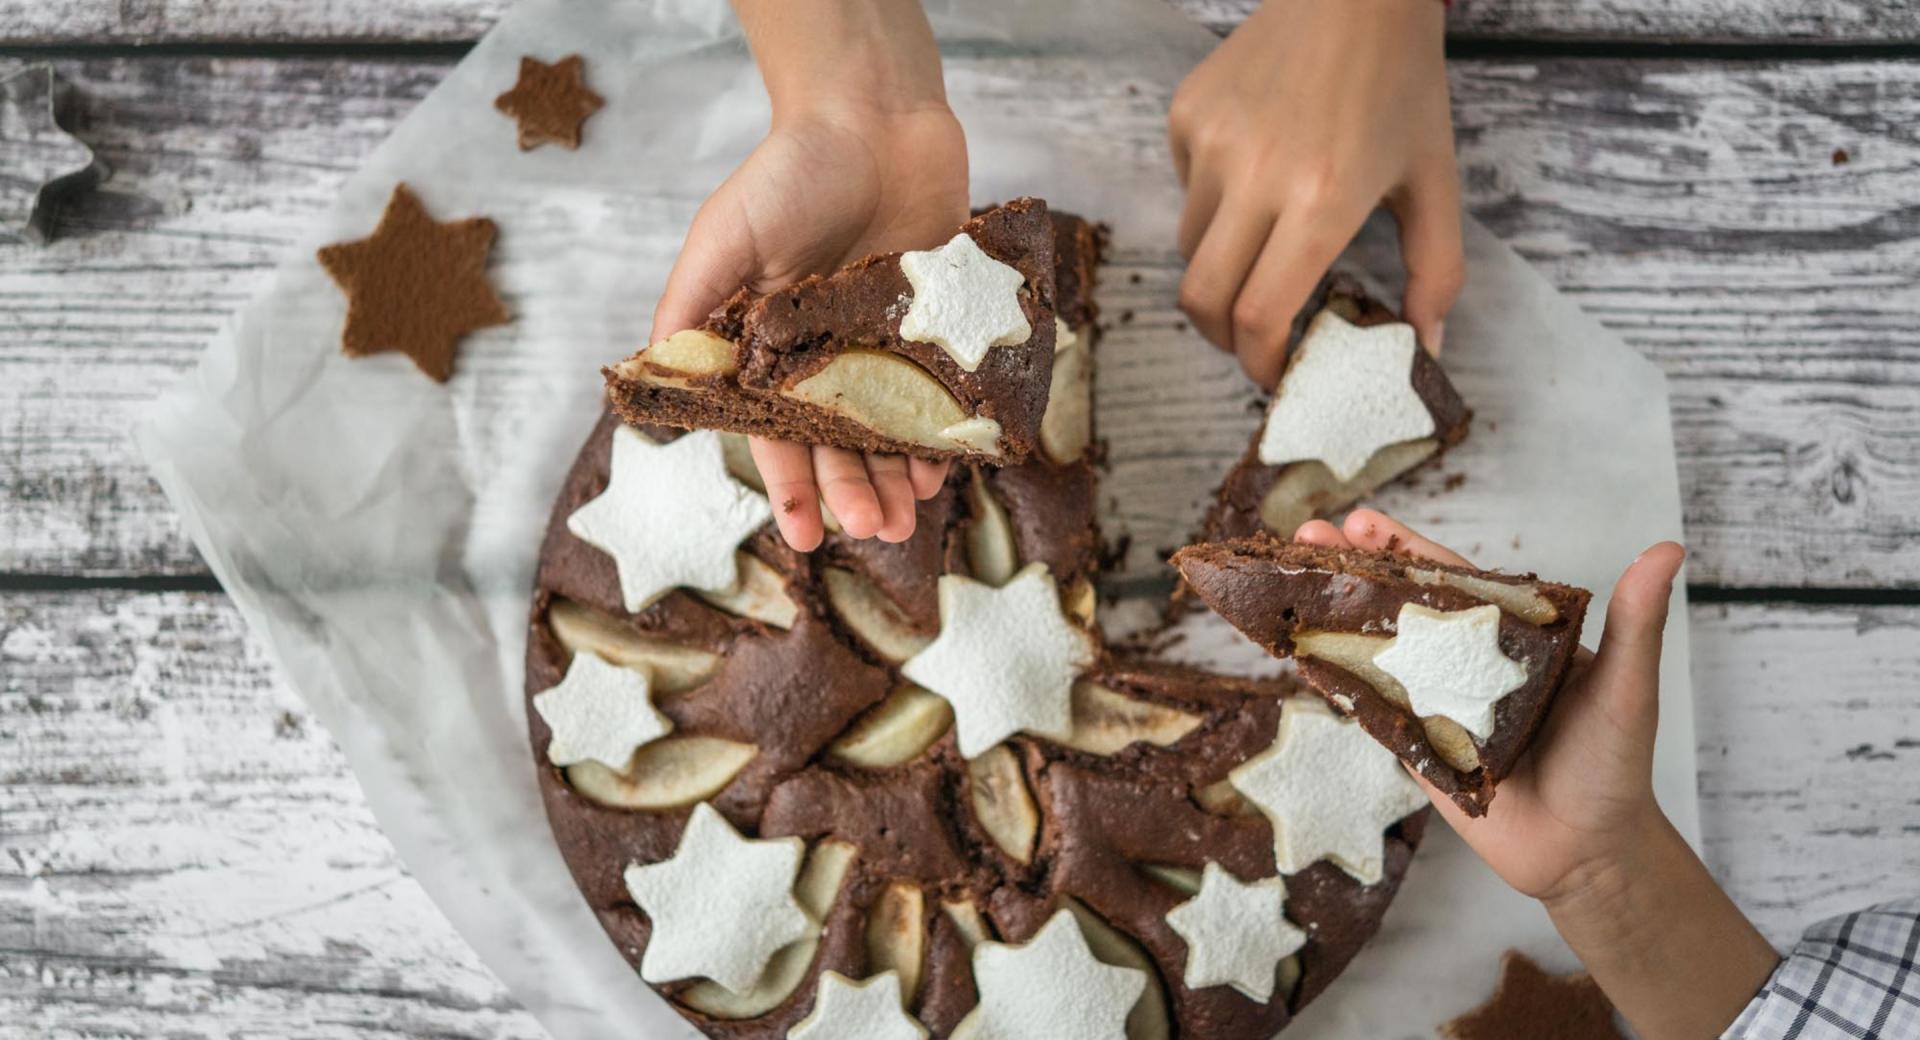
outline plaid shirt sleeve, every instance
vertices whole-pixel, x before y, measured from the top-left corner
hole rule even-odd
[[[1810,928],[1721,1040],[1893,1040],[1920,1037],[1920,897],[1889,903],[1824,921]]]

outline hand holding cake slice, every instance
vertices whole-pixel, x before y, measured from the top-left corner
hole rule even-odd
[[[1053,368],[1056,330],[1052,224],[1044,201],[1024,197],[984,211],[938,248],[874,256],[766,295],[741,289],[697,328],[677,332],[605,371],[609,400],[628,423],[718,429],[785,440],[933,459],[968,457],[999,463],[1021,462],[1038,449]]]
[[[1293,657],[1306,681],[1471,816],[1484,815],[1500,781],[1509,774],[1544,720],[1573,660],[1590,593],[1580,588],[1393,553],[1289,543],[1262,536],[1186,547],[1172,557],[1187,582],[1212,609],[1272,654]]]

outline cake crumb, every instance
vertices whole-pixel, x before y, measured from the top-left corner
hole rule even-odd
[[[783,514],[792,514],[798,507],[798,501],[790,496],[782,500],[781,507]]]
[[[1119,322],[1122,324],[1130,324],[1134,319],[1134,311],[1130,309],[1124,309],[1119,316]]]
[[[1831,159],[1832,165],[1837,166],[1847,165],[1850,161],[1850,153],[1844,148],[1835,148],[1832,154]]]
[[[1129,280],[1130,284],[1141,284],[1143,280],[1142,275],[1138,272],[1132,272],[1129,276]]]
[[[1457,490],[1467,482],[1467,473],[1452,473],[1446,475],[1443,482],[1443,491],[1450,492]]]

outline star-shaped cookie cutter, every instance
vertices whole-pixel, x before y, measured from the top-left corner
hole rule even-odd
[[[52,239],[57,212],[61,202],[99,183],[108,172],[93,150],[60,125],[61,85],[51,65],[42,62],[0,77],[0,238],[44,244]]]

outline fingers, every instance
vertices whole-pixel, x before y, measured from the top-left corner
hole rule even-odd
[[[909,463],[905,457],[897,455],[869,455],[865,461],[865,466],[883,517],[876,533],[882,541],[896,543],[905,541],[913,534],[916,522],[916,494],[909,475]]]
[[[1230,351],[1235,348],[1232,316],[1236,302],[1274,223],[1271,217],[1259,211],[1237,207],[1230,202],[1222,205],[1204,232],[1181,283],[1178,302],[1202,335],[1221,349]]]
[[[1363,221],[1366,212],[1348,213],[1336,210],[1298,208],[1288,210],[1275,225],[1233,301],[1230,311],[1233,349],[1251,379],[1267,389],[1275,386],[1284,367],[1286,344],[1295,318],[1316,286]]]
[[[1422,343],[1434,354],[1440,353],[1444,338],[1444,322],[1465,282],[1465,270],[1457,170],[1449,154],[1443,164],[1434,164],[1416,173],[1417,179],[1388,199],[1388,205],[1399,225],[1401,250],[1408,278],[1402,304],[1403,317],[1414,327]]]
[[[1303,524],[1295,531],[1294,538],[1296,542],[1334,549],[1349,549],[1353,547],[1344,534],[1330,522],[1322,519],[1314,519]]]
[[[1590,670],[1589,684],[1621,718],[1650,737],[1657,722],[1659,667],[1672,587],[1685,556],[1685,550],[1675,542],[1662,542],[1646,550],[1626,569],[1614,588],[1601,641]]]
[[[1204,236],[1213,222],[1222,198],[1221,184],[1216,176],[1201,174],[1188,186],[1176,238],[1176,244],[1182,257],[1190,261],[1194,258]]]
[[[1342,526],[1343,533],[1355,548],[1396,551],[1440,562],[1462,566],[1472,566],[1465,558],[1445,547],[1424,537],[1398,521],[1372,509],[1358,509],[1349,514]]]
[[[808,552],[820,545],[824,535],[819,496],[815,480],[811,449],[806,445],[756,438],[749,439],[750,450],[768,493],[777,526],[786,542],[797,551]]]
[[[915,498],[923,501],[933,498],[940,490],[947,478],[950,466],[949,460],[932,461],[911,457],[908,461],[908,471]]]
[[[656,342],[672,334],[699,325],[715,307],[751,278],[759,264],[751,239],[738,236],[730,229],[746,227],[743,221],[726,219],[721,210],[732,205],[718,193],[697,212],[654,312],[649,342]]]
[[[814,477],[827,508],[849,536],[862,539],[872,537],[878,533],[885,520],[883,509],[862,456],[847,449],[815,445],[812,450]]]

